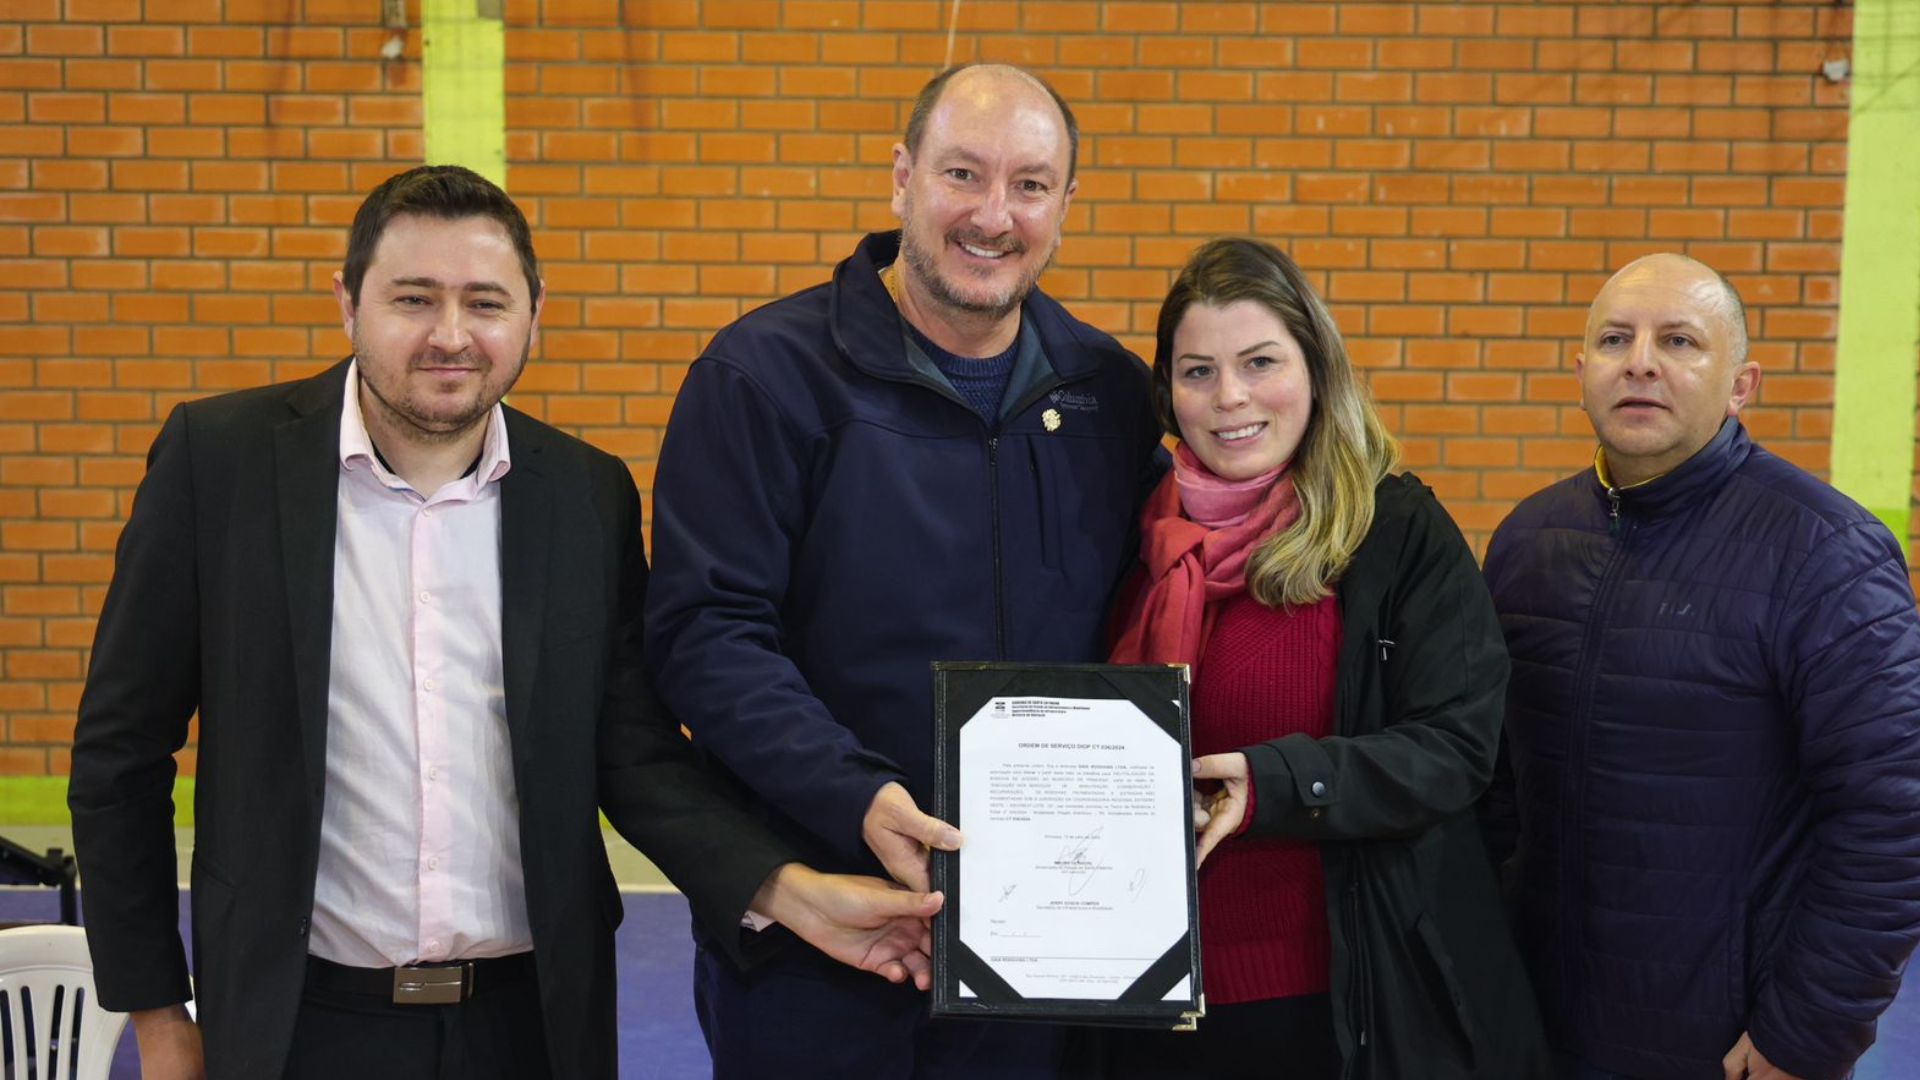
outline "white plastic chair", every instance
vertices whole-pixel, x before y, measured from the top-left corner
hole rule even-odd
[[[0,1067],[0,1076],[8,1080],[106,1080],[127,1016],[98,1007],[84,930],[65,925],[33,925],[0,930]]]

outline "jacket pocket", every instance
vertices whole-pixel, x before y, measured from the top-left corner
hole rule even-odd
[[[190,857],[189,887],[196,895],[210,884],[220,889],[229,896],[236,890],[232,877],[196,850]]]
[[[1469,1069],[1475,1065],[1475,1037],[1473,1020],[1450,956],[1430,915],[1422,912],[1414,926],[1410,945],[1436,1013],[1445,1018],[1461,1042]]]
[[[1768,982],[1771,974],[1767,959],[1776,954],[1795,892],[1770,897],[1767,903],[1758,905],[1750,903],[1743,908],[1740,915],[1730,921],[1727,933],[1728,979],[1728,1016],[1744,1028],[1763,985]]]
[[[1035,498],[1042,565],[1056,569],[1060,564],[1061,547],[1060,498],[1063,493],[1047,454],[1043,453],[1039,440],[1028,438],[1027,444],[1032,486]]]
[[[1743,1026],[1746,1018],[1744,1004],[1747,997],[1747,959],[1751,914],[1731,919],[1725,936],[1727,983],[1727,1013]]]

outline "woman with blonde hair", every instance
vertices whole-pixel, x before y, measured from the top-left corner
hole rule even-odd
[[[1109,1072],[1137,1077],[1516,1078],[1551,1075],[1535,1009],[1473,813],[1494,768],[1508,665],[1500,627],[1469,547],[1424,484],[1393,472],[1399,453],[1350,365],[1340,333],[1296,265],[1276,247],[1250,239],[1223,239],[1201,246],[1174,282],[1159,315],[1153,382],[1163,426],[1180,439],[1173,468],[1142,511],[1142,557],[1116,611],[1114,662],[1191,665],[1203,971],[1208,1012],[1196,1035],[1120,1033],[1110,1043]]]

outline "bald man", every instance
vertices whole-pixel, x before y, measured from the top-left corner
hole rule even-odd
[[[1506,731],[1518,844],[1506,866],[1516,926],[1566,1076],[1590,1080],[1842,1080],[1869,1045],[1920,931],[1920,628],[1902,546],[1877,519],[1844,495],[1754,443],[1738,418],[1762,381],[1747,353],[1745,313],[1734,287],[1709,267],[1677,255],[1652,255],[1621,268],[1594,299],[1576,366],[1582,405],[1600,442],[1591,468],[1527,498],[1495,532],[1485,567],[1513,660]]]
[[[902,229],[866,237],[826,283],[755,310],[719,333],[687,374],[662,447],[654,489],[656,558],[648,605],[648,653],[660,694],[701,744],[753,792],[769,821],[822,865],[879,869],[925,890],[928,847],[956,847],[959,834],[923,811],[933,796],[933,711],[929,663],[938,660],[1092,661],[1100,657],[1106,603],[1135,550],[1136,506],[1154,479],[1158,438],[1144,366],[1108,336],[1078,321],[1035,286],[1057,249],[1075,186],[1075,126],[1069,108],[1035,76],[1011,67],[979,64],[940,75],[921,91],[891,162],[891,207]],[[719,1078],[1049,1078],[1059,1069],[1060,1033],[1049,1026],[927,1021],[926,997],[905,986],[874,992],[801,947],[745,974],[703,938],[696,966],[696,1005]]]

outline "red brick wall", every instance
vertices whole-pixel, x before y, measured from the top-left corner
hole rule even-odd
[[[1143,352],[1169,271],[1207,236],[1252,232],[1287,246],[1323,287],[1409,458],[1478,543],[1518,497],[1587,463],[1592,443],[1569,376],[1585,304],[1610,269],[1645,251],[1685,249],[1730,274],[1748,297],[1766,385],[1747,422],[1773,448],[1816,470],[1827,460],[1847,114],[1846,91],[1819,78],[1820,61],[1849,52],[1850,13],[1826,3],[1204,3],[963,1],[953,58],[1007,60],[1040,69],[1076,105],[1084,130],[1081,185],[1061,259],[1045,288]],[[417,30],[402,62],[382,63],[376,0],[8,0],[0,31],[0,773],[60,772],[114,541],[152,435],[174,401],[307,373],[346,351],[326,288],[360,192],[422,153]],[[886,163],[912,93],[947,57],[948,0],[508,1],[509,186],[534,220],[551,290],[543,347],[515,402],[626,457],[643,485],[684,367],[714,329],[762,301],[822,279],[865,230],[888,227]]]

